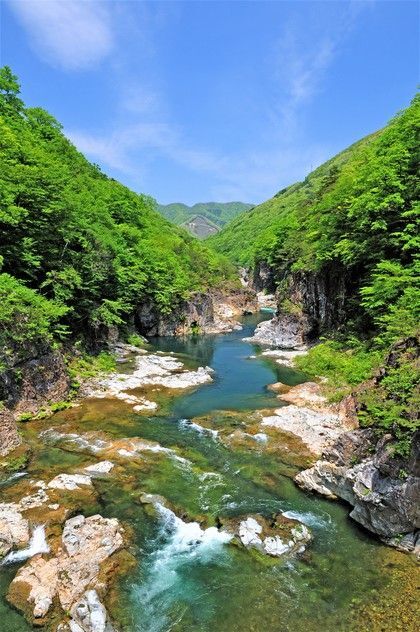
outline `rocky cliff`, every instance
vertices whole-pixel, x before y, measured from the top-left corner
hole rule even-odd
[[[137,309],[134,320],[135,328],[144,336],[164,336],[185,335],[193,333],[223,333],[231,330],[238,325],[237,317],[249,312],[258,311],[256,292],[245,288],[226,293],[216,291],[205,293],[197,293],[191,298],[178,305],[176,309],[169,314],[163,314],[151,303],[143,303]]]
[[[298,485],[309,491],[314,491],[333,499],[338,497],[353,506],[350,516],[370,531],[376,534],[385,542],[402,550],[420,552],[420,430],[414,431],[418,426],[418,408],[400,408],[400,417],[386,428],[371,421],[369,426],[341,434],[332,446],[325,450],[321,458],[310,468],[299,473],[295,479]],[[399,369],[409,367],[418,370],[419,350],[417,341],[412,337],[393,345],[384,365],[370,381],[360,386],[350,398],[353,410],[360,416],[367,412],[366,402],[379,402],[387,397],[382,384]],[[397,405],[408,396],[402,390],[391,395],[393,405]],[[404,449],[401,449],[401,430],[397,430],[397,420],[406,429]]]
[[[351,517],[370,531],[376,534],[386,543],[403,550],[420,552],[420,433],[416,434],[413,440],[410,458],[404,459],[394,456],[392,448],[394,438],[388,434],[378,439],[373,431],[360,429],[342,435],[314,466],[298,474],[295,479],[299,486],[307,490],[319,493],[332,499],[340,498],[352,505]]]
[[[17,427],[16,420],[22,413],[36,413],[44,406],[66,399],[70,389],[70,381],[62,352],[54,350],[45,345],[39,347],[33,346],[23,349],[13,357],[7,357],[4,370],[0,374],[0,399],[3,403],[3,407],[0,411],[0,456],[5,456],[19,446],[22,441]]]

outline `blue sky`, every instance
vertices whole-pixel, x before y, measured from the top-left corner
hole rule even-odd
[[[106,172],[139,192],[149,193],[161,202],[242,201],[258,203],[305,175],[319,164],[359,138],[383,126],[396,112],[409,104],[418,83],[418,6],[417,2],[380,0],[312,2],[296,0],[291,2],[235,1],[146,2],[133,0],[1,0],[1,63],[10,65],[22,83],[22,95],[27,105],[44,107],[58,119],[75,145]]]

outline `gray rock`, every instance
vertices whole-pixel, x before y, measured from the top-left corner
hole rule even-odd
[[[308,330],[308,325],[307,320],[302,314],[283,314],[268,321],[264,321],[257,326],[253,336],[244,340],[257,344],[279,347],[285,349],[298,349],[304,346],[306,334]]]
[[[114,629],[109,620],[106,609],[100,600],[95,590],[87,590],[80,600],[74,604],[71,610],[72,620],[68,623],[72,632],[79,632],[79,630],[86,632],[113,632]]]
[[[331,498],[342,498],[354,507],[349,516],[388,543],[396,546],[403,534],[414,534],[420,527],[420,477],[402,470],[398,476],[389,476],[389,471],[394,473],[390,463],[393,458],[389,450],[386,459],[383,453],[385,442],[383,438],[378,444],[377,451],[360,463],[352,464],[347,442],[341,437],[331,449],[312,467],[299,473],[295,478],[296,483],[304,489],[317,492]],[[364,448],[359,441],[370,436],[362,431],[355,431],[347,437],[354,447],[355,455],[372,446],[369,440]],[[325,460],[326,455],[332,458],[336,461]]]

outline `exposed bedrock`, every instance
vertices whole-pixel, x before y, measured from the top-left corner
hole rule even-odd
[[[63,612],[72,615],[68,625],[71,630],[103,632],[107,629],[108,616],[99,596],[106,592],[107,576],[104,565],[109,564],[111,556],[124,547],[123,530],[117,519],[107,519],[97,515],[86,518],[81,514],[66,521],[63,530],[60,545],[55,554],[34,556],[19,570],[9,588],[8,599],[16,608],[23,611],[28,619],[38,625],[43,623],[53,610],[59,606]],[[96,622],[98,626],[92,625]]]
[[[204,333],[221,333],[233,330],[238,324],[236,319],[245,313],[257,311],[258,307],[256,295],[253,290],[245,289],[239,289],[227,294],[221,292],[197,293],[190,299],[181,303],[170,315],[160,314],[155,305],[150,302],[141,304],[137,309],[134,322],[136,329],[145,336],[178,335],[188,334],[197,331]]]
[[[271,321],[271,326],[263,322],[257,329],[255,335],[255,341],[264,344],[288,348],[297,347],[317,337],[320,333],[340,327],[348,316],[348,300],[354,291],[352,278],[347,271],[337,266],[325,266],[322,270],[315,272],[294,272],[270,266],[265,262],[260,262],[254,267],[252,285],[256,291],[276,292],[278,309],[276,318]],[[347,312],[345,307],[347,302]]]
[[[386,435],[377,442],[372,431],[359,429],[342,435],[314,466],[299,473],[295,478],[298,485],[307,490],[317,492],[331,498],[341,498],[353,506],[350,516],[370,531],[378,535],[385,542],[403,550],[414,550],[420,555],[419,528],[420,524],[420,432],[413,440],[410,458],[406,460],[393,455],[391,435]]]

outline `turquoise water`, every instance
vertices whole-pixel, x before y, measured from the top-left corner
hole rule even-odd
[[[100,430],[114,437],[136,436],[155,441],[174,452],[151,455],[141,464],[127,462],[123,473],[96,482],[101,514],[120,518],[134,530],[133,551],[137,561],[136,568],[122,580],[109,606],[121,629],[128,632],[211,631],[229,632],[276,631],[304,632],[349,630],[348,617],[353,600],[366,599],[384,583],[381,567],[381,546],[349,520],[347,507],[302,493],[289,477],[296,471],[283,452],[281,458],[253,440],[245,445],[224,446],[213,431],[225,428],[246,430],[253,410],[279,406],[278,398],[265,387],[278,380],[292,385],[305,380],[303,375],[260,356],[258,348],[242,341],[242,337],[250,335],[258,319],[246,316],[243,331],[225,335],[181,339],[163,338],[152,341],[155,350],[176,352],[191,366],[210,365],[215,371],[215,382],[169,400],[164,407],[165,414],[153,416],[136,415],[122,402],[86,402],[80,408],[58,414],[43,424],[54,425],[71,424],[74,431]],[[225,542],[217,530],[210,528],[225,517],[259,512],[267,517],[280,510],[306,523],[313,530],[314,542],[302,558],[282,561],[267,558]],[[42,446],[30,466],[30,475],[46,477],[45,469],[63,463],[70,468],[93,459],[60,446]],[[0,616],[7,632],[31,630],[21,617],[2,601]],[[155,510],[141,502],[141,492],[160,494],[167,509]],[[2,594],[16,569],[6,569],[0,576]],[[97,505],[83,508],[86,514],[97,510]]]

